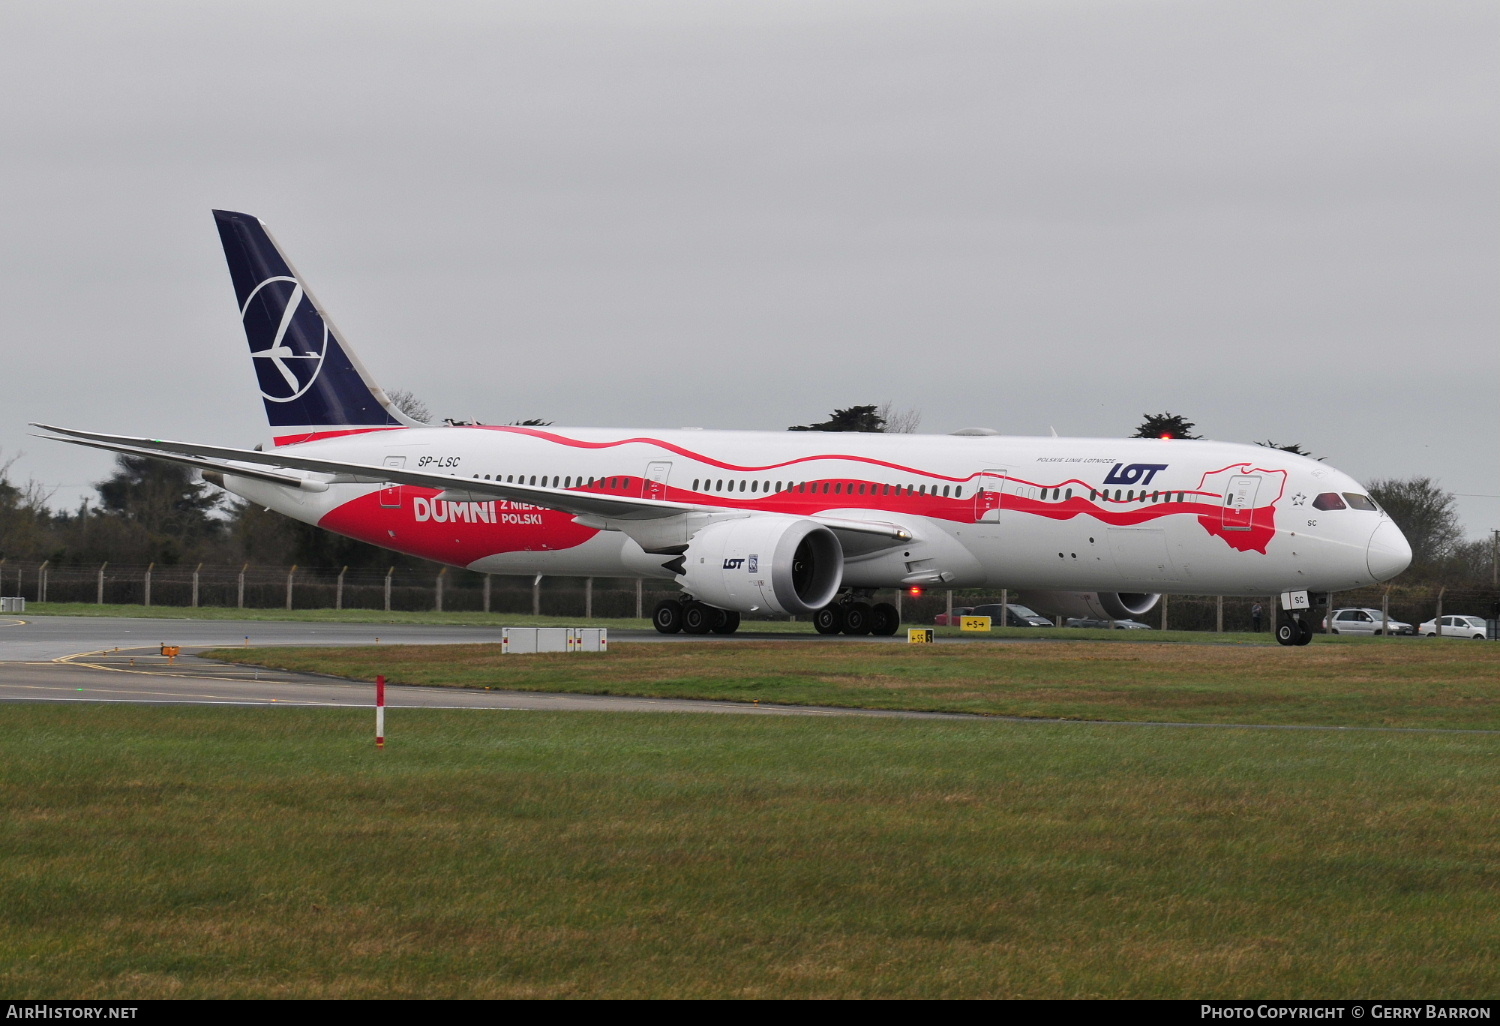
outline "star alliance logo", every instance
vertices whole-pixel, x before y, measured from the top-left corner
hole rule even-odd
[[[304,395],[318,377],[327,350],[328,329],[298,281],[289,276],[276,276],[261,282],[247,298],[242,315],[262,395],[267,401],[288,402]]]

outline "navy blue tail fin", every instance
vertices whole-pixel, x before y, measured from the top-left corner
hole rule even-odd
[[[277,445],[297,440],[329,429],[422,426],[400,412],[369,375],[256,216],[215,209],[214,216],[221,237],[268,420],[278,435]],[[299,432],[284,432],[280,429],[307,429]]]

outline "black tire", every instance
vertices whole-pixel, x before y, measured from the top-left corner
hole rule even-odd
[[[852,602],[845,606],[843,612],[844,619],[843,632],[848,635],[867,635],[871,633],[872,625],[872,608],[868,603],[860,602]]]
[[[741,624],[741,614],[736,611],[721,611],[721,615],[711,630],[716,634],[727,635],[735,633]]]
[[[717,620],[715,613],[718,611],[699,602],[690,602],[683,605],[682,624],[683,633],[694,635],[704,635],[711,631]]]
[[[900,617],[895,606],[889,603],[878,603],[872,607],[871,624],[871,634],[878,636],[893,636],[899,631],[900,623]]]
[[[677,633],[682,630],[683,609],[682,604],[676,600],[668,599],[658,603],[653,612],[653,624],[658,632],[669,635]]]
[[[1276,639],[1280,645],[1289,646],[1296,645],[1299,634],[1297,621],[1284,620],[1277,624]]]
[[[1310,625],[1305,621],[1297,620],[1298,636],[1295,644],[1299,646],[1309,645],[1313,637],[1313,631]]]
[[[836,603],[818,610],[813,614],[812,621],[817,632],[826,635],[839,634],[843,629],[844,621],[843,608]]]

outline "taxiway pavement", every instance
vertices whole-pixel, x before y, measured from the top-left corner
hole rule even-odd
[[[188,648],[297,645],[448,644],[499,642],[499,628],[459,626],[70,617],[0,618],[0,702],[97,702],[368,707],[374,704],[373,686],[331,677],[220,663],[193,656]],[[945,714],[892,712],[745,703],[404,686],[387,687],[387,707],[632,712],[691,712],[811,716],[858,715],[910,718],[969,718]],[[162,643],[181,646],[186,653],[170,662],[158,652]],[[638,640],[658,640],[663,636],[644,632],[611,632],[611,642],[626,633]]]

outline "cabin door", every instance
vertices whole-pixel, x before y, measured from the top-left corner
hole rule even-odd
[[[382,486],[380,493],[380,507],[394,509],[401,507],[401,492],[399,484],[388,482]],[[398,470],[403,469],[406,457],[402,456],[386,456],[383,461],[383,466]]]
[[[666,500],[667,496],[667,482],[670,471],[672,465],[670,461],[653,461],[648,464],[643,494],[646,499]]]
[[[1007,473],[1002,469],[991,469],[982,471],[976,476],[975,513],[976,522],[987,523],[998,523]]]
[[[1221,524],[1224,530],[1247,531],[1252,528],[1252,519],[1261,478],[1257,475],[1237,475],[1231,477],[1224,499]]]

